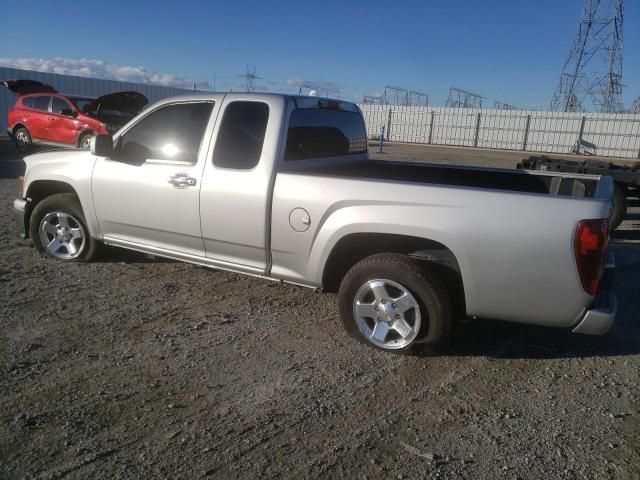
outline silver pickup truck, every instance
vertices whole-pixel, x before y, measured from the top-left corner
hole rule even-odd
[[[609,177],[459,167],[370,160],[364,123],[358,107],[348,102],[300,96],[232,93],[182,96],[164,100],[146,109],[113,136],[94,137],[90,151],[56,151],[25,157],[26,171],[20,197],[13,203],[24,238],[30,236],[40,252],[63,261],[87,261],[94,257],[103,243],[206,266],[338,293],[340,314],[347,331],[364,342],[385,350],[400,351],[443,343],[457,318],[488,318],[538,325],[568,328],[580,333],[603,334],[609,329],[616,315],[616,299],[608,290],[614,261],[606,251],[613,184]]]

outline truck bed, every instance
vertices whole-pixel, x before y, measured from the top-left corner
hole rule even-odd
[[[597,192],[598,179],[586,177],[576,178],[553,174],[527,172],[520,170],[478,168],[377,160],[360,160],[330,164],[316,164],[296,165],[294,161],[284,169],[288,172],[299,172],[308,175],[314,175],[396,181],[499,190],[539,194],[549,194],[582,198],[593,198]]]

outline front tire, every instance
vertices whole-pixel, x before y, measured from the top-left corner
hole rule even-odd
[[[404,255],[394,254],[377,254],[366,258],[350,269],[342,280],[339,291],[339,305],[341,318],[347,332],[364,343],[384,350],[401,353],[414,351],[422,347],[434,347],[442,345],[449,336],[452,326],[451,302],[447,291],[441,280],[417,261]]]
[[[92,134],[87,132],[81,135],[78,141],[78,147],[82,149],[87,150],[90,148],[90,141],[93,135]]]
[[[30,218],[30,235],[36,248],[41,254],[65,261],[88,261],[96,257],[100,243],[90,236],[81,206],[76,196],[69,193],[62,194],[55,194],[45,198],[37,204]]]
[[[23,154],[28,152],[32,146],[32,138],[28,129],[24,127],[20,127],[13,134],[14,138],[14,142],[18,151]]]

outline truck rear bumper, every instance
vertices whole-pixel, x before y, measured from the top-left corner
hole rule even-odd
[[[587,311],[579,322],[572,331],[576,333],[595,335],[602,335],[608,332],[615,320],[617,312],[617,298],[611,292],[615,270],[615,258],[613,253],[609,252],[606,259],[604,276],[601,282],[601,286],[600,291]]]

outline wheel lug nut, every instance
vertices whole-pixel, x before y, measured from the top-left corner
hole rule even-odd
[[[382,299],[381,302],[382,304],[386,304],[387,303],[385,299]]]
[[[402,317],[398,314],[396,314],[395,317],[396,319],[400,319]]]
[[[377,307],[378,306],[374,307],[375,311],[378,311],[380,309]]]
[[[397,308],[397,304],[395,303],[393,303],[392,306],[393,308]]]

